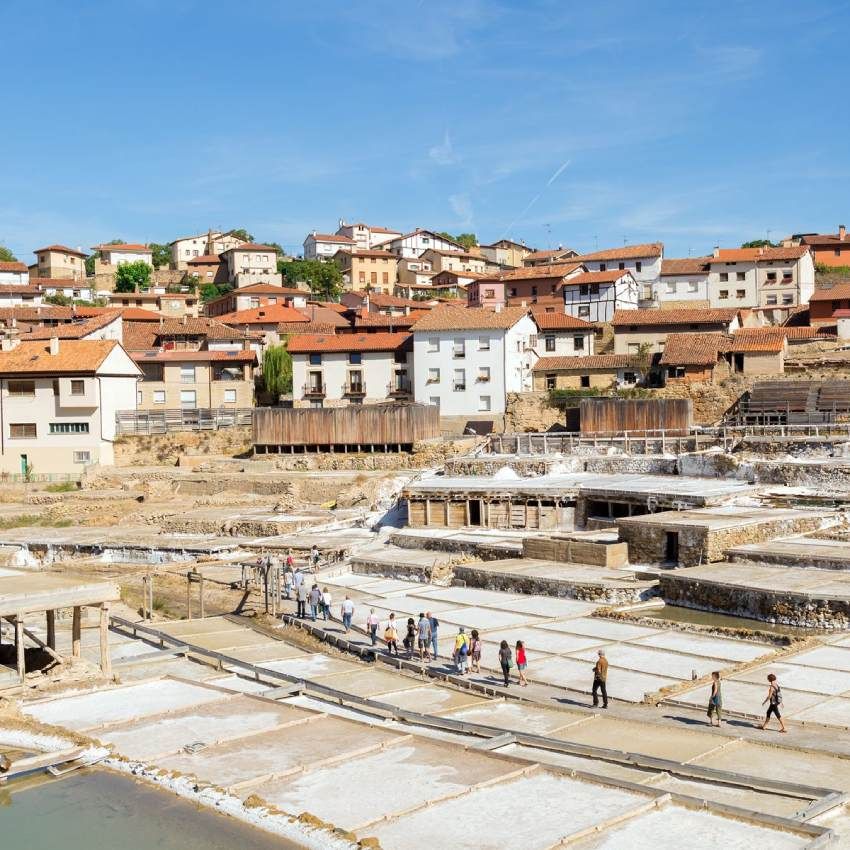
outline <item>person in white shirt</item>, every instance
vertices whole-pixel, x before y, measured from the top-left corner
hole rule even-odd
[[[355,607],[353,602],[347,595],[341,605],[341,617],[346,634],[350,629]]]

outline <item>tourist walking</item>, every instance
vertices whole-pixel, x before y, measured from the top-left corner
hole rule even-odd
[[[377,632],[379,624],[379,619],[372,607],[366,621],[366,630],[370,637],[373,648],[377,642]]]
[[[607,684],[608,662],[603,649],[597,651],[598,658],[593,670],[593,682],[592,689],[593,707],[599,707],[599,693],[601,690],[602,700],[602,708],[607,710],[608,706]]]
[[[780,710],[780,706],[782,703],[782,694],[780,686],[775,675],[771,673],[767,675],[768,685],[768,693],[762,705],[768,704],[765,719],[759,728],[765,730],[772,715],[776,717],[780,725],[780,732],[785,733],[787,732]]]
[[[432,656],[435,661],[438,659],[438,635],[439,621],[429,611],[425,613],[429,621],[431,630]]]
[[[350,629],[355,607],[353,602],[347,594],[341,605],[341,617],[343,624],[344,630],[347,634]]]
[[[420,661],[425,660],[430,661],[431,631],[430,620],[425,616],[424,612],[420,612],[420,616],[417,625],[417,645]]]
[[[384,639],[386,643],[388,656],[394,653],[397,658],[399,654],[397,644],[398,632],[394,613],[391,613],[384,631]]]
[[[407,621],[405,637],[404,636],[403,644],[408,654],[408,658],[411,658],[415,647],[416,635],[416,625],[413,618],[409,617]]]
[[[480,674],[480,664],[482,648],[482,644],[477,629],[472,629],[471,634],[470,647],[469,652],[470,666],[473,671]]]
[[[317,615],[322,596],[321,592],[317,584],[313,584],[309,596],[309,601],[312,621],[315,622],[317,618]]]
[[[318,548],[316,544],[313,544],[310,554],[310,564],[314,572],[318,567],[320,559],[320,553]]]
[[[286,600],[291,600],[293,587],[293,573],[290,567],[288,565],[285,569],[283,578],[284,580],[284,590]]]
[[[325,587],[322,592],[322,596],[321,600],[323,619],[326,621],[332,618],[332,614],[331,607],[333,600],[331,592],[329,592],[327,587]]]
[[[296,590],[297,606],[297,617],[302,618],[306,618],[306,606],[308,595],[308,591],[306,585],[303,580],[297,584]]]
[[[707,709],[707,715],[711,726],[715,726],[714,719],[715,715],[717,721],[716,726],[720,727],[721,723],[722,705],[722,696],[720,676],[720,671],[713,671],[711,675],[712,679],[711,683],[711,687]]]
[[[300,568],[297,568],[294,573],[293,577],[293,581],[296,591],[304,582],[304,575]]]
[[[523,641],[517,640],[515,647],[515,655],[518,674],[518,685],[527,687],[528,683],[525,675],[525,671],[527,667],[527,659]]]
[[[294,559],[292,549],[288,547],[285,562],[285,564],[288,570],[293,571],[294,569]]]
[[[500,642],[499,654],[499,660],[503,675],[505,687],[509,687],[510,681],[510,671],[514,664],[512,652],[506,640]]]
[[[461,675],[466,675],[469,649],[469,641],[463,626],[461,626],[456,636],[454,645],[453,658],[458,674]]]

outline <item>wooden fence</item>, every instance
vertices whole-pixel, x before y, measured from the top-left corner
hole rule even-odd
[[[117,435],[148,435],[190,430],[217,430],[221,428],[251,425],[254,408],[186,408],[184,409],[169,409],[158,411],[118,411],[116,415]]]
[[[692,407],[690,399],[636,399],[593,398],[581,400],[580,408],[580,430],[583,435],[604,435],[626,433],[637,435],[648,432],[657,432],[662,431],[669,435],[688,435],[692,426]]]
[[[304,451],[308,448],[334,450],[386,449],[395,450],[401,447],[408,447],[421,440],[440,436],[439,411],[437,407],[415,404],[381,404],[335,408],[258,408],[255,412],[253,424],[255,452]]]

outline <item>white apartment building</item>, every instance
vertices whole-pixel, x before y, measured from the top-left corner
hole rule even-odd
[[[382,248],[391,252],[402,258],[411,259],[420,258],[424,252],[434,249],[440,251],[467,253],[465,248],[460,244],[428,230],[417,229],[409,233],[393,238],[382,244]]]
[[[207,255],[220,255],[226,251],[243,243],[243,241],[229,233],[211,230],[206,233],[180,238],[169,243],[171,250],[171,265],[173,269],[186,270],[188,261],[194,258]]]
[[[697,258],[679,258],[663,259],[661,266],[660,278],[654,285],[645,287],[641,298],[655,302],[660,306],[695,307],[709,307],[708,283],[709,277],[708,257]]]
[[[660,277],[663,257],[663,243],[644,243],[646,244],[630,245],[584,254],[571,259],[584,264],[588,271],[598,271],[603,272],[617,270],[630,272],[634,280],[640,283],[642,290],[646,284],[654,285]]]
[[[44,296],[62,295],[75,300],[94,301],[95,291],[85,278],[80,280],[68,279],[30,278],[30,284],[37,287]]]
[[[299,334],[291,336],[287,342],[287,349],[292,359],[293,381],[293,406],[298,407],[335,407],[412,399],[412,371],[413,373],[411,333],[378,333],[329,335]]]
[[[572,275],[564,280],[563,289],[565,312],[574,317],[589,322],[610,322],[617,310],[637,309],[640,295],[640,286],[630,271],[617,270],[610,271],[584,272]]]
[[[487,263],[486,259],[482,256],[463,251],[450,251],[432,248],[423,252],[419,259],[430,262],[432,268],[438,273],[447,271],[460,272],[470,272],[478,274],[484,274]]]
[[[136,385],[141,373],[119,343],[113,340],[62,340],[55,339],[4,344],[0,356],[0,471],[17,475],[56,473],[80,473],[90,464],[111,465],[114,461],[113,445],[116,433],[116,412],[123,409],[134,410],[136,405]]]
[[[313,230],[303,242],[303,259],[320,259],[331,260],[338,251],[353,251],[356,246],[355,240],[345,235],[335,234],[323,234]]]
[[[414,379],[415,402],[439,406],[441,416],[467,416],[471,417],[504,414],[507,393],[529,391],[532,387],[532,366],[537,357],[535,350],[538,328],[526,307],[510,307],[499,309],[442,306],[433,309],[413,325]]]
[[[594,354],[594,325],[564,312],[548,311],[532,308],[532,315],[538,329],[535,351],[541,357],[564,356],[588,356]]]
[[[9,285],[26,286],[29,282],[29,272],[28,268],[24,263],[17,261],[0,261],[0,285]]]
[[[227,266],[228,279],[235,284],[237,288],[259,283],[282,285],[282,276],[277,270],[277,254],[275,248],[267,245],[251,243],[243,243],[235,247],[225,250],[220,256]]]
[[[789,246],[775,248],[715,249],[713,255],[707,259],[710,268],[708,285],[709,305],[715,307],[755,308],[789,312],[799,306],[806,305],[814,292],[815,280],[814,260],[808,246]]]
[[[111,270],[121,264],[142,261],[152,266],[152,249],[142,244],[129,244],[125,244],[93,246],[93,251],[99,252],[99,256],[95,260],[95,274]]]
[[[354,242],[358,250],[368,250],[391,239],[401,236],[401,231],[375,226],[371,226],[361,222],[349,224],[340,218],[336,235],[348,237]]]

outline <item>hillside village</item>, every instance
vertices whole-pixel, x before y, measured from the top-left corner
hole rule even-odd
[[[619,394],[697,397],[697,422],[714,425],[753,383],[789,375],[838,374],[845,368],[850,327],[850,238],[842,224],[834,234],[797,233],[772,244],[764,240],[741,247],[718,247],[705,257],[670,258],[660,241],[584,252],[564,247],[541,250],[505,238],[493,244],[419,228],[410,232],[341,220],[335,233],[309,232],[300,257],[287,257],[276,243],[259,244],[245,231],[210,231],[159,245],[114,241],[83,250],[55,244],[35,249],[33,263],[12,259],[0,262],[0,372],[7,400],[1,468],[5,474],[78,473],[91,464],[111,464],[114,440],[122,434],[249,425],[256,405],[325,408],[410,402],[437,408],[443,432],[530,430],[563,422],[563,405],[583,396]]]

